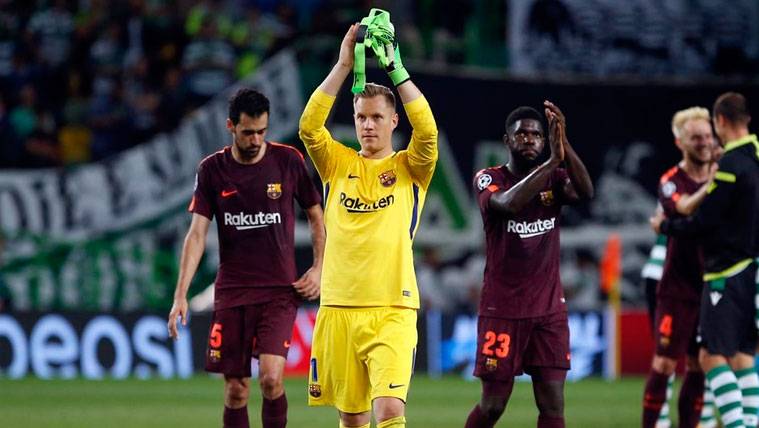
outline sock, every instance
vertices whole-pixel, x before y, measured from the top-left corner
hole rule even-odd
[[[405,428],[406,424],[405,416],[396,416],[398,417],[391,418],[383,421],[377,424],[377,428]]]
[[[666,400],[667,387],[669,375],[656,372],[652,369],[649,373],[644,392],[642,423],[643,428],[651,428],[655,427],[657,421],[662,407]]]
[[[470,413],[466,421],[465,428],[493,428],[495,424],[495,421],[489,421],[487,417],[483,414],[478,403],[473,409]]]
[[[715,404],[719,410],[724,427],[726,428],[743,427],[742,395],[737,383],[737,378],[727,364],[722,364],[709,371],[706,375],[715,398]]]
[[[673,385],[675,377],[674,372],[668,378],[665,401],[659,413],[659,416],[655,424],[655,428],[671,428],[670,412],[670,408],[669,404],[673,393]]]
[[[370,428],[371,423],[367,423],[367,424],[356,427],[348,427],[344,425],[343,424],[341,420],[339,423],[339,428]]]
[[[678,402],[679,426],[684,427],[694,427],[698,426],[703,406],[703,398],[705,379],[704,373],[699,371],[686,371],[685,377],[681,388]]]
[[[286,395],[284,392],[278,399],[270,400],[263,398],[261,413],[263,428],[285,428],[287,423],[287,413],[288,405]]]
[[[756,427],[759,420],[759,377],[753,367],[742,369],[735,372],[737,382],[742,394],[742,406],[744,421],[746,427]]]
[[[537,428],[564,428],[565,426],[564,417],[552,417],[541,415],[539,415],[538,419]]]
[[[699,428],[717,428],[717,422],[715,414],[715,409],[714,396],[710,388],[707,380],[705,380],[705,384],[703,404],[700,421]]]
[[[247,410],[247,406],[242,407],[237,409],[233,409],[225,406],[224,410],[223,419],[223,424],[224,428],[249,428],[249,423]]]

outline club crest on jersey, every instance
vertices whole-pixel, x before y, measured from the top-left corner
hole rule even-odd
[[[221,351],[216,349],[212,349],[210,350],[209,351],[209,360],[213,363],[217,363],[220,361],[221,357]]]
[[[281,183],[271,183],[267,184],[267,196],[271,199],[277,200],[282,194],[282,187]]]
[[[389,187],[396,183],[397,179],[396,175],[394,171],[395,170],[389,170],[382,173],[378,176],[379,179],[381,184],[385,187]]]
[[[552,190],[548,190],[546,191],[540,192],[540,196],[541,202],[544,206],[548,206],[553,205],[554,201],[554,197],[553,192]]]
[[[490,372],[497,370],[498,363],[497,359],[493,358],[486,358],[485,363],[485,369]]]
[[[309,395],[315,398],[317,398],[321,397],[321,389],[320,385],[316,384],[310,384],[309,387]]]

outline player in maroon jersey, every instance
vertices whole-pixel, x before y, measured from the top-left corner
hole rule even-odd
[[[303,156],[294,148],[265,140],[269,116],[269,100],[253,89],[241,89],[230,100],[227,127],[232,135],[232,144],[204,159],[198,167],[195,190],[189,209],[193,214],[181,256],[179,276],[168,324],[170,337],[177,338],[177,316],[185,325],[188,308],[186,294],[204,250],[208,229],[212,219],[216,219],[219,240],[220,262],[215,282],[214,310],[206,359],[206,371],[224,373],[225,385],[224,427],[249,427],[247,408],[251,356],[259,359],[259,381],[263,397],[262,410],[263,428],[286,427],[287,402],[282,383],[282,378],[298,304],[301,298],[314,299],[318,297],[325,235],[320,197],[307,172]],[[294,201],[306,211],[311,230],[314,257],[313,266],[297,280],[294,256]]]
[[[564,204],[590,199],[593,194],[593,186],[587,170],[567,140],[564,114],[548,100],[544,104],[549,126],[550,158],[541,164],[538,159],[544,147],[543,117],[537,110],[527,107],[518,107],[506,118],[504,142],[510,154],[510,161],[505,165],[484,169],[475,175],[474,184],[483,220],[486,239],[486,264],[479,313],[476,364],[474,374],[482,379],[481,399],[467,418],[466,428],[493,427],[504,411],[513,388],[515,376],[525,372],[531,375],[536,404],[539,410],[538,427],[563,427],[563,389],[570,358],[567,311],[559,276],[559,234],[560,208]]]
[[[658,285],[654,334],[656,342],[656,351],[645,387],[643,403],[642,426],[654,428],[665,400],[668,378],[674,373],[679,359],[687,354],[685,375],[678,402],[679,427],[695,427],[699,424],[704,392],[704,374],[698,362],[698,345],[696,341],[700,302],[703,285],[703,257],[699,240],[685,237],[669,237],[662,277]],[[672,127],[676,145],[682,153],[682,160],[662,175],[659,187],[659,201],[667,218],[682,218],[692,214],[707,194],[707,189],[717,167],[714,157],[715,148],[719,146],[714,141],[709,113],[706,108],[692,107],[678,112],[673,116]]]

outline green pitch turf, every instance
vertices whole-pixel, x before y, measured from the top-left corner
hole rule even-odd
[[[28,379],[16,381],[0,379],[0,427],[121,427],[125,428],[174,427],[221,427],[222,399],[222,380],[206,376],[199,376],[188,380],[67,381],[47,381]],[[611,382],[595,379],[566,384],[566,418],[568,427],[638,427],[643,379],[634,378]],[[479,383],[452,377],[436,380],[417,375],[412,382],[407,409],[407,426],[411,428],[462,428],[469,411],[479,396]],[[327,407],[311,408],[306,407],[306,379],[288,379],[286,383],[289,405],[289,428],[337,428],[336,410]],[[530,383],[517,383],[512,398],[498,427],[535,427],[537,417]],[[252,427],[260,427],[260,393],[254,383],[249,410]]]

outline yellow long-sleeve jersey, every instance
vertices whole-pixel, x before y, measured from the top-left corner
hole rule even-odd
[[[335,98],[317,89],[312,95],[301,117],[299,135],[315,165],[324,185],[325,221],[327,235],[321,283],[321,304],[332,306],[391,306],[419,308],[419,299],[413,263],[412,244],[418,225],[428,186],[432,177],[437,159],[437,126],[426,98],[422,97],[403,105],[413,128],[412,137],[407,149],[396,152],[382,159],[368,159],[333,139],[325,126],[326,119],[334,103]]]

